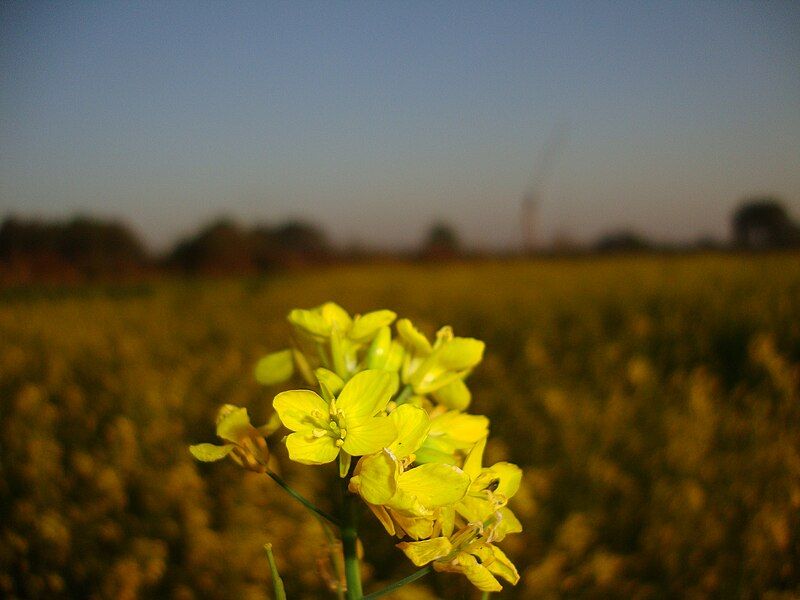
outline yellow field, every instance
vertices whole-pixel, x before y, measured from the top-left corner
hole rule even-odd
[[[164,282],[124,288],[2,293],[0,297],[0,533],[0,597],[97,598],[264,598],[271,592],[263,542],[272,541],[290,599],[327,597],[316,560],[325,540],[318,524],[266,477],[243,472],[230,462],[199,466],[187,452],[189,443],[213,440],[213,416],[219,403],[247,405],[256,423],[265,421],[274,389],[261,388],[252,377],[253,364],[262,354],[285,346],[287,310],[334,300],[353,313],[387,307],[418,322],[427,333],[444,324],[487,343],[486,359],[469,380],[475,397],[471,410],[492,419],[488,462],[506,458],[525,468],[523,487],[511,503],[526,531],[503,542],[523,578],[500,597],[538,598],[572,596],[624,598],[798,596],[800,581],[800,255],[620,258],[450,265],[345,267],[245,281]],[[364,533],[367,591],[412,571],[411,565],[375,525]],[[476,598],[461,578],[437,574],[420,581],[405,597]],[[273,444],[284,478],[326,506],[326,482],[287,460],[276,437]]]

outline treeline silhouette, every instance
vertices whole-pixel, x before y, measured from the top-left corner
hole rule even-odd
[[[344,261],[403,259],[436,261],[485,257],[486,253],[471,251],[463,246],[454,228],[443,221],[436,222],[428,230],[419,249],[392,253],[353,247],[344,250],[334,247],[321,227],[298,220],[272,225],[260,224],[247,228],[229,218],[220,218],[204,226],[197,232],[179,241],[168,251],[159,255],[151,253],[130,227],[119,221],[80,216],[66,221],[47,221],[9,216],[0,224],[0,283],[59,282],[135,279],[160,274],[182,274],[194,276],[246,275]],[[743,201],[731,217],[731,245],[709,238],[701,239],[691,246],[671,246],[655,243],[636,231],[623,229],[604,234],[590,246],[558,243],[548,249],[540,249],[538,253],[563,254],[616,253],[702,249],[772,250],[800,247],[800,227],[791,219],[782,202],[774,197],[755,197]]]

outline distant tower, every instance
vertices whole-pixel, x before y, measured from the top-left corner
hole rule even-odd
[[[563,123],[554,127],[551,132],[536,159],[528,188],[522,199],[520,217],[522,251],[525,255],[534,252],[538,248],[537,232],[538,220],[537,215],[540,205],[546,178],[551,172],[557,157],[566,142],[567,132],[567,126]]]
[[[538,207],[538,199],[533,191],[526,193],[522,200],[521,213],[522,253],[532,253],[536,247],[536,233],[535,229],[536,223],[536,211]]]

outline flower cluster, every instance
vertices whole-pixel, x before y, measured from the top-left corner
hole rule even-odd
[[[483,358],[484,343],[471,338],[456,337],[450,327],[440,328],[432,342],[407,319],[396,320],[396,314],[386,309],[352,317],[334,302],[310,310],[294,309],[287,317],[295,333],[293,347],[264,356],[255,368],[258,381],[272,386],[300,376],[310,389],[287,390],[275,396],[272,404],[280,423],[292,432],[284,439],[291,460],[317,466],[336,461],[350,493],[359,496],[391,536],[404,540],[397,545],[415,565],[464,574],[480,591],[502,590],[497,576],[515,585],[520,576],[506,555],[495,544],[508,534],[521,531],[521,524],[506,504],[520,486],[521,469],[504,461],[485,468],[482,463],[489,427],[487,417],[467,413],[472,395],[464,380]],[[204,444],[191,448],[199,460],[217,460],[230,454],[242,465],[255,470],[266,461],[263,436],[276,429],[277,421],[258,429],[251,426],[244,409],[228,409],[217,432],[227,443],[221,447]]]

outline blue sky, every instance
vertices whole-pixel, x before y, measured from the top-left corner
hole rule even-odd
[[[468,243],[488,248],[519,244],[519,203],[554,128],[566,134],[542,183],[537,236],[544,243],[559,235],[587,241],[612,228],[631,227],[662,240],[688,240],[704,234],[726,237],[730,211],[744,195],[766,192],[780,195],[800,218],[800,5],[796,2],[344,3],[178,2],[4,3],[0,9],[0,213],[63,217],[79,211],[126,219],[154,247],[161,248],[215,216],[226,213],[248,223],[300,217],[322,224],[336,241],[405,246],[417,243],[432,220],[443,219],[454,224]]]

